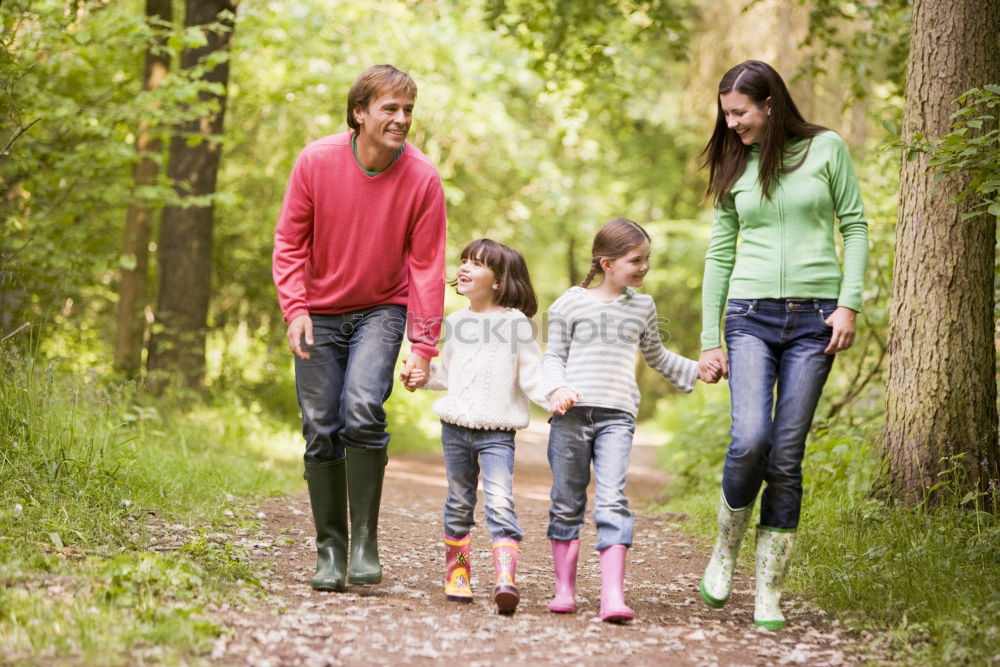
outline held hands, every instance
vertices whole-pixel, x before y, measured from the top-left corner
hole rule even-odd
[[[429,377],[430,361],[416,354],[411,354],[405,363],[403,371],[399,375],[400,380],[408,391],[412,392],[425,385]]]
[[[400,379],[403,383],[405,388],[411,392],[423,386],[427,381],[427,373],[418,368],[415,368],[410,371],[408,378],[404,379],[402,372],[400,375]]]
[[[830,342],[824,351],[825,354],[832,355],[849,348],[853,343],[856,331],[856,311],[843,306],[838,306],[830,316],[824,322],[833,329]]]
[[[568,387],[563,386],[553,391],[549,397],[549,410],[554,414],[559,415],[563,415],[576,404],[580,397],[578,393]]]
[[[314,343],[312,322],[310,316],[308,314],[299,316],[289,322],[286,334],[291,351],[298,357],[302,359],[310,359],[310,353],[303,348],[302,344],[304,339],[305,346],[312,346]]]
[[[728,363],[724,352],[721,347],[701,352],[699,360],[699,379],[706,383],[716,383],[722,378],[728,379],[729,375]]]

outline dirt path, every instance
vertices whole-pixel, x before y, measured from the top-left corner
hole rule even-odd
[[[637,437],[628,492],[636,512],[636,541],[629,555],[625,597],[637,614],[632,624],[618,627],[598,621],[599,573],[591,515],[583,532],[576,615],[555,615],[546,611],[553,583],[549,545],[545,537],[548,503],[549,474],[545,458],[545,425],[519,433],[515,489],[518,514],[525,534],[518,571],[522,603],[512,618],[496,615],[490,598],[492,569],[488,535],[480,525],[473,534],[472,584],[477,597],[473,605],[458,605],[444,600],[441,514],[446,485],[440,455],[394,456],[387,469],[379,540],[385,580],[379,586],[351,586],[346,593],[318,593],[307,586],[315,564],[312,523],[306,494],[271,499],[262,508],[261,533],[246,540],[254,557],[274,563],[262,583],[268,594],[259,608],[214,610],[213,620],[229,629],[216,643],[211,659],[222,664],[278,665],[459,664],[472,665],[514,664],[633,665],[706,665],[841,664],[861,661],[850,639],[816,610],[792,598],[785,605],[791,628],[779,634],[753,629],[752,580],[738,574],[730,604],[723,610],[711,610],[699,601],[697,585],[708,551],[679,528],[683,517],[645,514],[640,509],[659,493],[667,479],[655,468],[655,449]]]

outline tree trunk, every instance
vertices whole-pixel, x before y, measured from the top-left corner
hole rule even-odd
[[[149,202],[137,202],[130,205],[125,218],[123,256],[135,258],[132,268],[122,268],[120,273],[114,349],[114,367],[133,376],[140,370],[145,326],[144,310],[147,304],[146,290],[148,278],[149,247],[153,209]],[[167,33],[160,24],[172,22],[172,0],[146,0],[145,13],[157,36],[145,55],[144,88],[148,90],[159,88],[169,70],[171,56],[160,48],[166,43]],[[136,188],[155,184],[159,168],[152,156],[162,153],[162,141],[150,133],[148,125],[142,123],[136,145],[141,159],[135,167],[133,178]]]
[[[163,210],[158,247],[159,269],[159,294],[154,329],[150,343],[148,369],[181,377],[188,386],[199,387],[204,373],[207,318],[210,293],[213,206],[192,205],[187,207],[169,206]],[[219,164],[229,67],[227,59],[204,74],[204,80],[221,86],[222,94],[202,93],[202,99],[215,99],[217,106],[214,114],[180,125],[171,140],[168,173],[180,197],[214,195]],[[188,70],[213,53],[227,49],[231,38],[236,2],[224,0],[186,0],[185,27],[202,26],[218,21],[226,29],[216,30],[205,29],[208,44],[195,48],[186,48],[181,55],[181,67]]]
[[[890,319],[885,445],[889,463],[888,480],[893,493],[906,504],[938,504],[949,490],[961,495],[971,490],[997,496],[998,470],[995,353],[993,338],[995,219],[984,215],[962,220],[971,203],[954,201],[966,183],[958,176],[939,181],[928,170],[926,154],[915,159],[903,162]],[[956,110],[955,99],[967,89],[1000,80],[1000,4],[993,0],[916,0],[914,4],[903,129],[904,138],[921,132],[932,140],[950,131],[950,114]]]

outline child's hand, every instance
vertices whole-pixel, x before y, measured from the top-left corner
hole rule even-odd
[[[406,373],[400,373],[400,379],[406,389],[412,392],[426,384],[427,380],[427,373],[421,369],[417,368],[412,368],[407,375]]]
[[[579,399],[579,394],[568,387],[560,387],[551,394],[549,398],[549,409],[553,414],[560,415],[564,415],[568,410],[574,406]]]
[[[721,365],[714,361],[712,362],[707,362],[703,364],[699,364],[699,371],[698,376],[700,380],[706,383],[717,383],[722,375],[722,370]]]
[[[716,348],[702,352],[698,361],[699,367],[699,379],[707,383],[714,383],[718,382],[720,378],[729,378],[729,373],[728,362],[722,348]]]

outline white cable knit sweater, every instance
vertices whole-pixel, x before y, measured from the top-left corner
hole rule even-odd
[[[446,317],[444,333],[445,341],[440,364],[432,364],[425,389],[446,390],[448,394],[434,403],[434,411],[443,421],[468,428],[485,429],[518,429],[526,427],[529,421],[529,399],[547,409],[547,402],[541,373],[542,357],[533,323],[519,311],[511,308],[478,314],[466,308]]]

